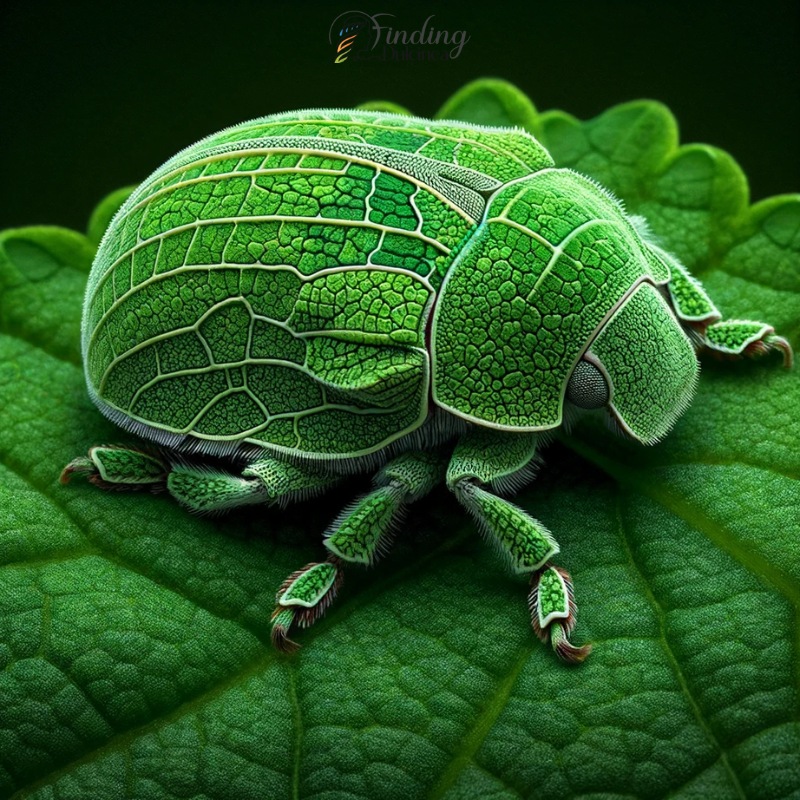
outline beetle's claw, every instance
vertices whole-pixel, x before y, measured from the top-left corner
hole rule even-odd
[[[550,641],[554,651],[561,659],[568,663],[577,664],[583,662],[592,650],[592,644],[587,644],[580,646],[576,646],[570,642],[564,625],[555,623],[549,627]]]
[[[60,475],[60,483],[64,485],[68,484],[74,474],[86,476],[89,480],[97,474],[97,469],[93,461],[89,457],[83,456],[75,459],[65,466]]]
[[[295,614],[294,610],[290,608],[285,608],[278,606],[272,614],[272,620],[271,641],[274,647],[280,651],[289,654],[294,652],[301,646],[297,642],[289,638],[288,632],[294,620]]]
[[[764,338],[753,341],[744,348],[742,355],[752,358],[759,358],[773,351],[777,350],[781,351],[783,359],[783,366],[787,368],[791,368],[793,361],[793,351],[789,341],[780,336],[774,334],[764,335]]]
[[[158,492],[164,490],[169,469],[162,457],[145,449],[108,445],[90,447],[88,455],[76,458],[65,467],[60,476],[60,481],[63,485],[69,482],[73,474],[82,475],[90,482],[100,488],[114,490],[137,490],[146,489],[153,492]]]
[[[757,356],[764,354],[772,350],[780,350],[783,357],[783,366],[787,368],[791,368],[793,364],[793,351],[791,346],[787,339],[778,335],[772,334],[759,341],[752,343],[746,350],[747,354]]]

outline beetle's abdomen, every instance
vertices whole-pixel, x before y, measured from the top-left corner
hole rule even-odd
[[[475,225],[485,203],[482,194],[550,159],[545,150],[526,134],[356,112],[312,111],[257,120],[223,131],[178,154],[142,184],[121,209],[103,240],[90,277],[83,320],[83,344],[89,390],[102,410],[121,424],[170,444],[187,435],[200,442],[265,444],[318,456],[369,453],[418,426],[426,416],[429,366],[423,333],[434,295],[450,263],[450,254]]]
[[[413,211],[437,201],[422,187],[376,168],[328,157],[283,153],[214,160],[188,168],[178,181],[137,202],[117,222],[116,236],[107,239],[98,260],[107,268],[88,299],[86,357],[89,381],[101,401],[133,419],[167,431],[215,440],[248,439],[314,451],[336,446],[371,447],[416,423],[420,411],[427,367],[423,338],[424,314],[433,295],[432,277],[466,228],[465,220],[446,208],[422,220]],[[371,414],[379,400],[366,387],[385,371],[386,362],[396,362],[408,385],[395,391],[395,403]],[[351,437],[336,435],[340,430],[358,432]]]

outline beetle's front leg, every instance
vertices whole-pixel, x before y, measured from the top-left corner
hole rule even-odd
[[[791,367],[793,359],[792,347],[785,338],[777,335],[773,327],[765,323],[747,320],[722,320],[722,315],[702,286],[676,258],[657,247],[650,245],[668,263],[671,274],[669,291],[673,306],[679,319],[691,327],[701,340],[702,349],[723,358],[757,357],[774,350],[780,351],[783,357],[784,366]]]
[[[568,637],[575,624],[576,612],[569,573],[548,563],[550,558],[559,552],[559,547],[546,527],[523,510],[483,487],[486,483],[497,491],[515,490],[533,478],[532,462],[535,456],[537,435],[529,433],[518,434],[475,428],[459,440],[448,467],[447,485],[477,522],[479,528],[499,550],[516,573],[530,575],[532,587],[529,598],[533,630],[544,642],[549,641],[558,655],[566,661],[580,662],[590,653],[591,645],[576,647],[570,643]]]
[[[782,354],[784,367],[792,367],[793,355],[791,346],[786,339],[776,334],[773,327],[765,323],[750,321],[726,320],[709,325],[704,332],[704,345],[711,352],[726,357],[736,358],[746,356],[755,357],[763,355],[773,350],[779,350]]]

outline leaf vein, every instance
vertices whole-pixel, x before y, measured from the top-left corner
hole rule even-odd
[[[640,475],[622,466],[585,443],[572,438],[563,442],[571,449],[598,467],[621,485],[626,485],[653,500],[706,536],[720,549],[732,557],[744,568],[770,585],[783,596],[800,612],[800,588],[790,575],[755,552],[745,551],[732,534],[727,531],[722,524],[710,518],[699,509],[689,506],[685,499],[662,485],[654,486]]]
[[[293,743],[291,789],[292,800],[299,800],[300,794],[300,776],[302,749],[302,741],[304,732],[302,714],[297,693],[297,680],[296,671],[291,661],[286,661],[289,700],[292,711],[293,733]]]
[[[47,499],[68,522],[78,531],[89,546],[85,555],[95,555],[107,561],[181,597],[195,607],[218,619],[225,620],[236,625],[244,631],[254,636],[263,644],[267,644],[264,633],[253,626],[247,624],[233,615],[226,615],[204,603],[201,597],[193,595],[172,581],[167,582],[164,575],[159,576],[158,581],[127,561],[117,553],[112,553],[93,537],[89,531],[63,501],[57,499],[45,490],[50,487],[39,486],[15,465],[0,456],[0,463],[21,479],[36,492]],[[72,558],[78,557],[77,553],[71,553]],[[41,559],[45,562],[51,559]],[[31,565],[36,562],[26,562]]]
[[[670,461],[665,465],[671,468],[685,466],[741,466],[748,467],[770,473],[778,477],[782,477],[792,480],[800,480],[800,472],[794,472],[779,467],[774,464],[764,464],[746,460],[739,458],[714,458],[705,457],[694,459],[686,459],[679,461]]]
[[[67,364],[79,371],[82,371],[82,359],[79,353],[74,357],[59,353],[57,349],[51,348],[46,340],[41,340],[33,333],[24,335],[15,330],[13,326],[6,323],[0,330],[0,334],[7,336],[31,347],[60,362]]]
[[[620,496],[618,491],[615,501],[615,511],[617,527],[619,531],[621,542],[631,568],[637,576],[643,593],[656,614],[660,633],[659,640],[669,664],[676,677],[680,689],[705,736],[719,754],[719,761],[723,766],[737,794],[742,800],[746,800],[746,796],[739,780],[728,759],[725,751],[706,719],[700,706],[693,694],[679,662],[668,640],[665,612],[652,590],[642,570],[637,563],[626,532],[622,517]]]
[[[261,652],[255,659],[232,675],[182,703],[164,715],[117,734],[101,745],[52,771],[28,786],[18,790],[9,800],[22,800],[43,787],[52,784],[86,764],[90,764],[110,753],[119,752],[127,752],[131,743],[139,737],[158,731],[200,709],[228,691],[236,688],[263,671],[276,661],[276,654],[271,649]]]
[[[482,710],[476,717],[472,728],[466,732],[450,761],[441,773],[439,779],[428,796],[429,800],[440,800],[455,783],[462,770],[469,764],[478,764],[474,758],[505,707],[520,673],[531,655],[530,642],[526,642],[505,676],[499,681],[493,694],[487,699]]]

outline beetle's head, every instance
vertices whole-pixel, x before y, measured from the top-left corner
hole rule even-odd
[[[607,408],[619,429],[644,444],[651,444],[663,437],[690,403],[697,381],[699,367],[692,344],[657,288],[644,282],[623,303],[600,330],[589,348],[574,369],[567,385],[566,400],[574,406],[584,409]]]

